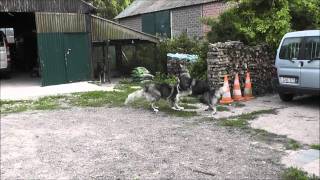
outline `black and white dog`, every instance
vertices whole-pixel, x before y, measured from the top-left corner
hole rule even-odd
[[[202,103],[208,105],[208,110],[213,110],[213,114],[217,113],[216,112],[216,105],[218,101],[221,97],[223,93],[223,86],[217,90],[211,89],[207,81],[192,79],[188,71],[185,67],[181,66],[182,72],[177,81],[177,85],[171,85],[164,83],[154,83],[146,85],[143,89],[135,91],[128,96],[125,102],[126,105],[136,100],[136,99],[143,98],[147,99],[151,104],[152,109],[156,112],[159,112],[158,107],[155,106],[155,102],[159,101],[161,99],[165,99],[170,102],[172,109],[177,110],[181,110],[185,108],[179,106],[179,101],[181,97],[186,96],[192,95],[199,96]]]

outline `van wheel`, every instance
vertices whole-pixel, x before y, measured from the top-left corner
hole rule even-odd
[[[285,102],[288,102],[293,100],[294,94],[289,94],[279,93],[280,99]]]

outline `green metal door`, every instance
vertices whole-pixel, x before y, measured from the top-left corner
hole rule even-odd
[[[71,82],[75,82],[84,80],[88,80],[90,77],[90,63],[89,48],[88,33],[38,33],[38,44],[39,58],[41,67],[42,79],[42,85],[44,86],[60,84]]]
[[[65,83],[67,82],[66,73],[66,69],[64,57],[64,33],[40,33],[37,35],[38,47],[38,51],[41,70],[42,80],[42,86],[45,86]]]
[[[75,82],[84,80],[88,80],[90,76],[90,69],[89,54],[88,35],[85,33],[66,33],[64,37],[64,44],[65,54],[66,68],[67,78],[68,82]]]

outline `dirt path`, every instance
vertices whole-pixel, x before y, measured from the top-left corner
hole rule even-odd
[[[275,150],[265,144],[255,141],[252,136],[240,130],[224,128],[211,122],[194,119],[186,119],[169,117],[162,114],[154,114],[148,111],[123,108],[89,108],[85,109],[74,109],[45,112],[29,112],[9,115],[1,118],[1,178],[17,179],[15,178],[32,179],[36,178],[43,179],[109,179],[113,178],[130,179],[157,179],[161,178],[178,179],[278,179],[283,167],[279,164],[282,153]]]

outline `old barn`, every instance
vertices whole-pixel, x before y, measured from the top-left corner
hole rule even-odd
[[[89,4],[81,0],[0,0],[0,29],[12,29],[14,32],[14,42],[10,45],[14,71],[31,72],[36,69],[39,69],[41,76],[40,82],[42,86],[89,80],[93,79],[94,73],[97,69],[98,64],[102,64],[102,68],[110,73],[110,59],[108,59],[108,46],[113,46],[117,55],[116,61],[121,61],[121,46],[125,44],[131,44],[143,42],[157,43],[158,39],[155,37],[99,17],[95,15],[97,9]]]

